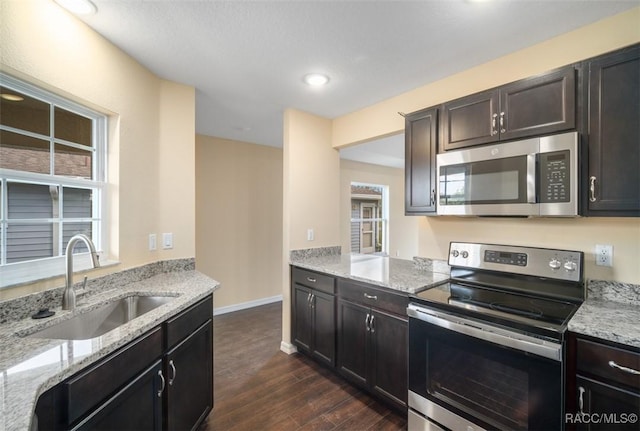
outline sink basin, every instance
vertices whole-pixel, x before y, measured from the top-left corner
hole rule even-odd
[[[156,308],[169,302],[176,298],[171,296],[146,296],[132,295],[108,303],[100,307],[78,315],[54,325],[29,335],[29,337],[38,338],[73,340],[84,340],[100,336]]]

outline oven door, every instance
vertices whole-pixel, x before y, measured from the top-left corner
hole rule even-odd
[[[453,430],[463,429],[468,430],[490,429],[505,430],[540,430],[563,429],[563,417],[562,392],[563,388],[562,345],[551,341],[542,340],[483,323],[411,304],[408,309],[409,318],[409,407],[425,417],[425,425],[413,429],[430,429],[426,424],[436,422],[439,426]]]

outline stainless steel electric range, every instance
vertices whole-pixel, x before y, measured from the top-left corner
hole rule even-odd
[[[449,282],[414,295],[407,310],[409,317],[409,430],[558,430],[564,428],[564,380],[565,334],[568,322],[584,299],[583,252],[514,246],[454,242],[450,244],[449,263],[452,268]]]

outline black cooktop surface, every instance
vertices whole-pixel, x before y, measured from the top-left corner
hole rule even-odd
[[[452,281],[412,295],[414,302],[472,317],[497,323],[524,331],[550,335],[555,338],[565,331],[568,321],[578,308],[579,304],[568,301],[537,297],[488,287],[467,285]]]

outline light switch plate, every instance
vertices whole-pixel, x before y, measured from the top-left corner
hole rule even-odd
[[[157,248],[157,237],[155,233],[151,234],[149,234],[148,239],[148,247],[149,251],[155,251]]]
[[[163,249],[172,249],[173,247],[173,234],[171,233],[163,233]]]

